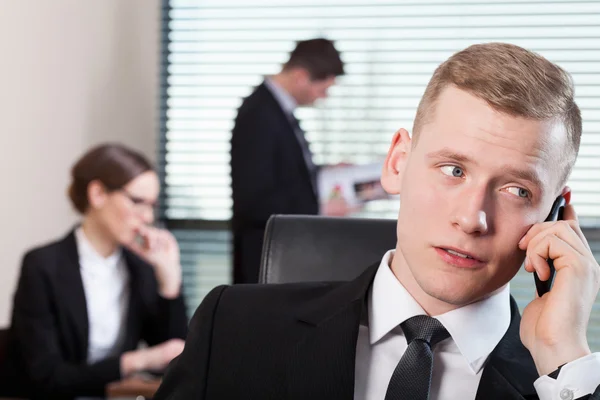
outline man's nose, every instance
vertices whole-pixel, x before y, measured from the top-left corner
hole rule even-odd
[[[454,210],[452,217],[452,221],[453,225],[457,226],[463,231],[468,234],[486,234],[488,231],[488,211],[486,211],[486,197],[485,190],[479,190],[464,194],[464,200],[460,202]]]

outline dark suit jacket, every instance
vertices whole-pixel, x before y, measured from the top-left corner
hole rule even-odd
[[[12,389],[22,393],[24,389],[31,397],[43,399],[54,398],[68,399],[77,396],[103,396],[106,384],[121,378],[119,356],[108,358],[92,365],[86,365],[88,346],[88,317],[75,237],[72,232],[61,240],[28,252],[23,260],[21,273],[14,299],[14,306],[9,337],[10,346],[5,377],[13,375],[13,387],[18,380],[21,387]],[[130,296],[125,337],[122,352],[136,349],[141,339],[151,346],[172,338],[185,338],[188,330],[183,296],[170,301],[159,296],[156,280],[151,266],[129,251],[124,250],[124,255],[130,274]]]
[[[231,146],[231,167],[233,210],[234,260],[234,283],[256,283],[258,279],[258,272],[265,225],[269,217],[274,214],[318,214],[319,208],[317,199],[303,153],[292,124],[269,89],[263,83],[255,89],[253,93],[243,101],[238,113],[232,133]]]
[[[207,296],[196,312],[190,324],[190,332],[183,354],[171,363],[155,400],[202,400],[232,399],[289,400],[352,400],[354,389],[355,355],[358,330],[367,292],[379,265],[375,265],[355,280],[348,283],[312,283],[273,285],[239,285],[231,287],[222,286],[215,289]],[[506,334],[492,353],[484,370],[477,394],[477,400],[509,400],[538,399],[532,383],[538,376],[532,358],[519,339],[520,316],[515,302],[511,299],[511,324]],[[600,400],[600,386],[592,398]]]

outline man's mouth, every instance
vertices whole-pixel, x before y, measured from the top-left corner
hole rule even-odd
[[[436,250],[441,257],[448,263],[452,265],[461,267],[474,268],[482,266],[487,263],[483,260],[477,255],[458,248],[436,247]]]
[[[473,259],[475,258],[469,255],[465,254],[449,249],[443,249],[446,251],[451,254],[453,254],[460,257],[469,259]]]

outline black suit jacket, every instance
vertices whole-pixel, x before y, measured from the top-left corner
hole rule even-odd
[[[88,348],[88,317],[75,236],[73,232],[61,240],[30,251],[25,255],[15,296],[9,339],[10,347],[4,377],[12,377],[13,394],[25,394],[39,399],[57,398],[66,399],[78,396],[104,396],[106,383],[120,379],[120,356],[111,357],[91,365],[86,364]],[[185,338],[188,329],[183,296],[170,300],[159,297],[156,278],[151,266],[129,251],[124,250],[124,255],[130,274],[130,295],[125,338],[121,351],[135,350],[141,340],[154,345],[172,338]]]
[[[375,265],[355,280],[348,283],[312,283],[273,285],[241,285],[215,288],[205,299],[196,312],[190,324],[190,331],[184,351],[169,367],[155,400],[215,400],[219,399],[304,400],[353,400],[356,344],[361,316],[367,292],[379,265]],[[511,322],[508,331],[492,353],[484,370],[477,393],[477,400],[511,400],[538,399],[532,383],[538,376],[532,358],[519,339],[520,316],[515,302],[511,298]],[[592,398],[600,400],[600,386]]]
[[[301,146],[292,124],[271,92],[264,83],[257,87],[251,95],[245,99],[239,109],[231,139],[231,167],[233,210],[232,224],[234,237],[234,283],[256,283],[258,279],[258,272],[265,226],[269,217],[274,214],[318,214],[319,209],[318,202]]]

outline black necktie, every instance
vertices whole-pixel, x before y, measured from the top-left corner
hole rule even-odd
[[[408,348],[395,368],[386,392],[385,400],[429,400],[429,395],[433,365],[433,353],[431,348],[439,342],[449,337],[449,333],[438,320],[424,315],[419,315],[402,322],[401,327],[407,340]]]

